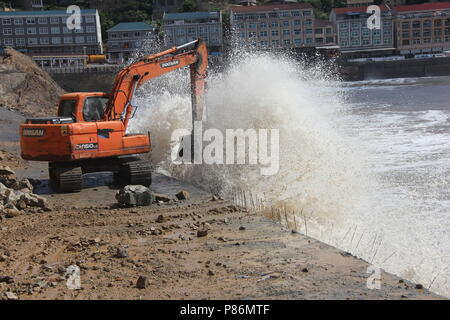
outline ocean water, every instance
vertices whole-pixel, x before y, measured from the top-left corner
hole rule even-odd
[[[308,68],[285,57],[262,54],[238,53],[234,64],[222,73],[210,73],[206,98],[208,114],[204,127],[224,131],[228,129],[278,129],[280,133],[279,150],[280,171],[275,175],[262,177],[258,165],[174,165],[171,160],[171,134],[175,129],[191,128],[189,80],[187,70],[172,73],[149,83],[139,90],[136,102],[140,110],[131,122],[131,131],[152,132],[154,148],[152,160],[159,171],[231,197],[233,188],[239,187],[263,198],[267,207],[286,210],[290,220],[303,221],[296,228],[301,232],[349,252],[387,271],[421,284],[440,294],[450,296],[449,268],[450,256],[450,198],[449,194],[450,152],[450,78],[395,79],[378,81],[342,82],[333,77],[325,65]]]

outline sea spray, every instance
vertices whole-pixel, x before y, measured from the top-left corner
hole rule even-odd
[[[187,70],[171,73],[144,86],[136,100],[141,109],[137,116],[131,123],[131,131],[151,131],[154,148],[151,159],[160,171],[200,186],[214,193],[219,193],[230,198],[236,189],[251,190],[252,194],[264,197],[265,206],[289,216],[287,220],[301,232],[342,249],[408,279],[425,283],[433,280],[442,268],[442,263],[436,264],[426,259],[431,255],[413,241],[406,241],[411,247],[404,247],[405,239],[410,237],[414,230],[403,230],[403,236],[396,235],[386,216],[395,215],[395,211],[386,215],[382,187],[373,168],[373,161],[381,161],[369,152],[368,142],[361,136],[357,125],[348,122],[350,111],[345,102],[345,90],[341,90],[340,82],[329,78],[328,69],[322,66],[307,68],[289,58],[265,54],[242,54],[234,56],[233,63],[223,72],[209,75],[206,99],[207,117],[204,128],[215,128],[224,132],[228,129],[280,129],[280,171],[274,176],[262,177],[258,167],[250,165],[175,165],[171,159],[172,148],[171,135],[175,129],[191,129],[190,83]],[[439,274],[433,289],[445,294],[449,288],[442,284],[443,275]]]

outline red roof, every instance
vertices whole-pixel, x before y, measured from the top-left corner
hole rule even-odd
[[[311,9],[313,8],[311,4],[309,3],[295,3],[291,4],[274,4],[270,5],[248,6],[231,6],[231,11],[235,12],[236,13],[251,12],[255,12],[272,11],[276,9],[284,10],[301,9]]]
[[[408,5],[394,7],[397,12],[422,11],[436,10],[443,9],[450,9],[450,2],[438,2],[436,3],[428,3],[413,5]]]
[[[337,14],[337,15],[341,14],[352,13],[366,13],[367,11],[368,6],[362,6],[364,7],[345,8],[334,8],[331,10]],[[384,5],[380,5],[381,12],[388,11],[388,8]]]

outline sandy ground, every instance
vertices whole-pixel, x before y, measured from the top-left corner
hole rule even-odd
[[[191,197],[189,201],[179,201],[139,208],[117,208],[115,201],[116,189],[109,186],[110,178],[108,174],[87,175],[84,191],[74,194],[55,194],[48,185],[46,163],[30,163],[18,159],[19,148],[15,131],[21,117],[0,108],[0,148],[6,156],[0,164],[12,166],[19,176],[43,180],[36,193],[46,196],[54,210],[50,212],[24,215],[0,221],[0,297],[5,297],[6,291],[12,292],[20,299],[415,299],[441,299],[417,285],[382,271],[381,288],[373,290],[367,288],[368,264],[339,250],[287,229],[280,224],[262,215],[236,206],[225,200],[212,201],[210,194],[189,185],[161,175],[155,175],[153,189],[173,196],[180,190],[187,190]],[[67,286],[66,267],[77,265],[81,271],[81,290],[70,290]],[[136,288],[140,276],[147,277],[146,288]],[[209,229],[207,236],[198,237],[198,230]]]

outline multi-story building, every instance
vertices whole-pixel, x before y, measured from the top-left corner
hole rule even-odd
[[[393,16],[386,6],[382,5],[380,7],[381,11],[380,28],[369,29],[367,25],[372,13],[366,13],[368,7],[340,8],[334,8],[331,13],[330,18],[336,29],[338,45],[344,58],[354,58],[391,55],[394,51],[394,23]]]
[[[58,55],[99,54],[103,52],[100,19],[97,10],[81,10],[81,23],[80,28],[74,29],[67,21],[70,16],[66,11],[59,11],[22,11],[0,12],[0,35],[1,47],[12,47],[22,52],[32,55]]]
[[[43,0],[22,0],[22,5],[25,11],[26,10],[43,10],[44,6],[43,4]]]
[[[154,19],[158,19],[162,17],[165,13],[171,13],[175,12],[182,6],[183,0],[153,0],[153,10],[152,14]]]
[[[450,2],[443,2],[441,3],[428,3],[416,5],[399,6],[395,8],[396,14],[397,39],[396,44],[400,54],[409,55],[407,54],[427,53],[440,52],[450,50]]]
[[[331,21],[325,20],[316,19],[314,22],[315,45],[317,46],[330,45],[335,45],[336,43],[336,35],[334,29],[333,23]]]
[[[293,3],[291,4],[275,4],[256,6],[232,6],[230,11],[230,20],[233,38],[236,43],[245,43],[261,49],[271,50],[281,48],[289,48],[314,47],[314,17],[313,8],[310,3]]]
[[[121,23],[107,30],[108,36],[108,40],[107,44],[108,50],[108,58],[109,62],[121,64],[129,59],[133,53],[140,48],[146,40],[156,39],[156,30],[155,26],[142,22],[131,22],[127,23]]]
[[[168,46],[174,46],[189,42],[199,38],[203,39],[208,47],[210,52],[214,54],[222,52],[223,46],[222,23],[222,16],[220,11],[213,11],[211,12],[196,12],[174,13],[165,13],[163,17],[163,30],[165,38],[165,44]]]

